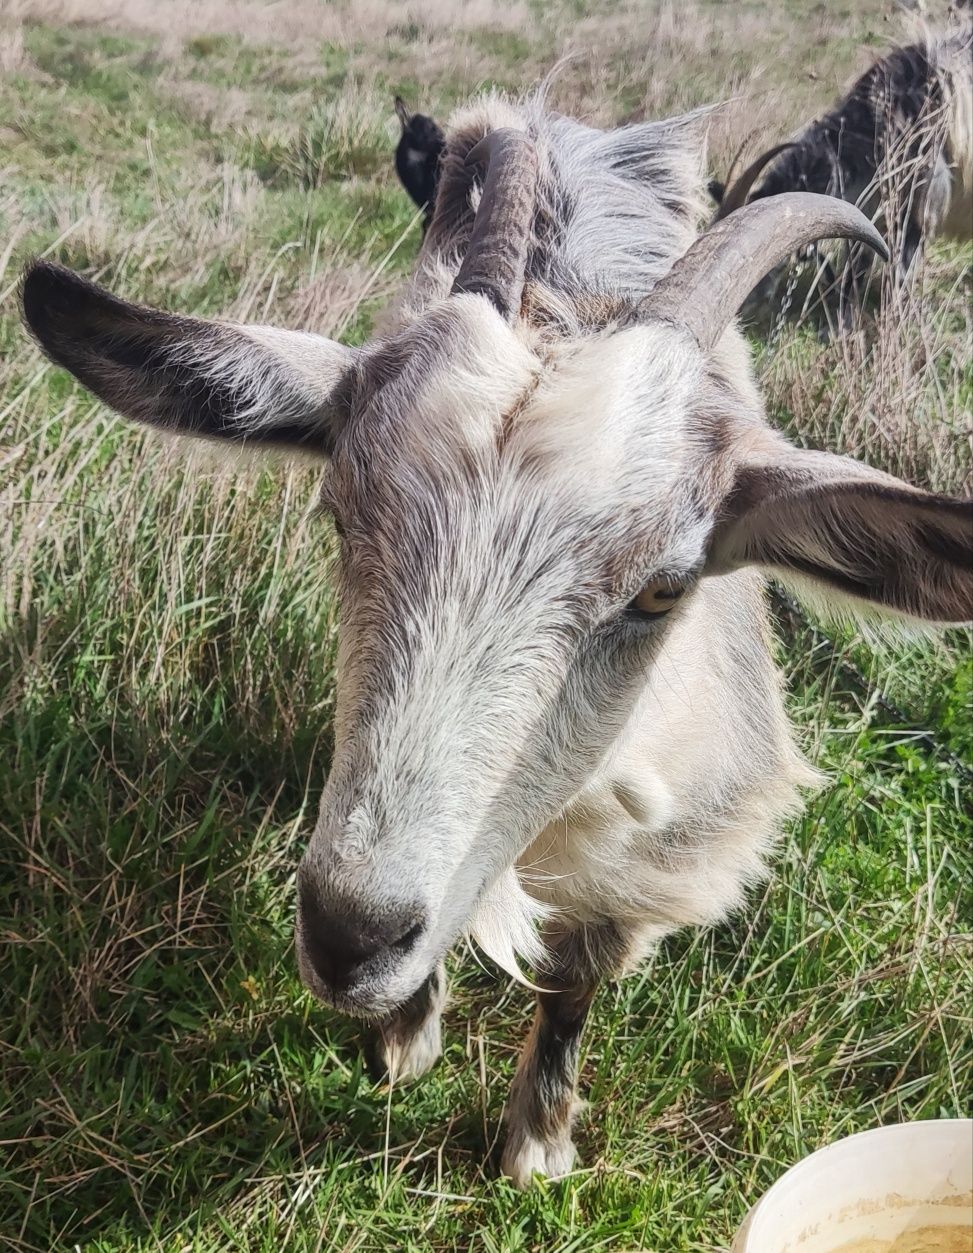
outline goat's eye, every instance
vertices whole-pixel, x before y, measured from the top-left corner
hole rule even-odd
[[[628,605],[626,611],[627,615],[640,620],[652,620],[665,616],[685,593],[686,587],[667,578],[659,578],[648,583]]]

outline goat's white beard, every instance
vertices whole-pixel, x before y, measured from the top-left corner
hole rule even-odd
[[[529,988],[540,990],[523,975],[518,963],[518,957],[535,969],[543,963],[546,951],[537,927],[551,912],[551,907],[532,898],[522,887],[515,868],[511,866],[501,874],[484,895],[467,929],[467,933],[491,959],[516,981]]]

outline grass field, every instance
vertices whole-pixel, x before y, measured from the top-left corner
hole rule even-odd
[[[438,116],[482,82],[527,87],[570,53],[551,89],[553,104],[603,123],[733,98],[712,122],[714,172],[755,128],[754,147],[821,109],[876,50],[904,32],[897,10],[876,0],[660,4],[559,0],[557,4],[285,0],[9,0],[0,9],[0,917],[4,947],[0,1017],[0,1246],[16,1251],[611,1250],[722,1250],[751,1202],[793,1160],[836,1136],[895,1119],[966,1114],[971,1084],[971,665],[968,634],[880,646],[794,620],[782,624],[793,714],[809,754],[830,780],[787,834],[773,880],[730,925],[668,942],[649,968],[600,996],[587,1040],[582,1083],[593,1110],[578,1126],[583,1165],[566,1181],[517,1194],[495,1171],[499,1115],[530,1012],[529,995],[468,956],[456,961],[442,1066],[414,1089],[376,1090],[362,1073],[354,1024],[332,1017],[299,987],[292,949],[293,875],[329,765],[335,626],[329,524],[308,518],[316,477],[308,468],[252,468],[178,450],[121,423],[40,356],[18,325],[15,283],[28,255],[52,255],[127,295],[182,310],[279,322],[361,340],[415,257],[419,227],[391,172],[394,91]],[[757,351],[772,414],[798,438],[858,454],[939,489],[971,486],[970,250],[936,245],[914,296],[865,334],[827,345],[798,330]]]

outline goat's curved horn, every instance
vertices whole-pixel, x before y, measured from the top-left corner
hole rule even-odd
[[[527,253],[536,196],[537,176],[537,156],[533,143],[525,133],[508,127],[489,132],[468,154],[467,165],[483,164],[485,170],[482,195],[464,260],[452,288],[452,294],[477,293],[485,295],[508,321],[513,321],[519,313],[525,277]]]
[[[397,95],[394,99],[394,108],[404,132],[408,127],[412,120],[412,115],[402,97]]]
[[[825,195],[799,192],[771,196],[746,206],[706,230],[639,304],[639,321],[664,321],[685,329],[705,351],[713,347],[746,298],[761,279],[794,252],[824,238],[846,238],[867,245],[887,261],[889,252],[881,235],[865,215],[851,203]]]
[[[718,221],[743,206],[762,171],[776,156],[789,149],[796,147],[794,143],[789,142],[777,145],[764,152],[746,167],[735,183],[732,176],[740,154],[735,157],[728,175],[724,195],[714,219]]]

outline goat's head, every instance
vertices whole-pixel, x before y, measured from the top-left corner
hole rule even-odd
[[[399,178],[410,197],[419,208],[424,210],[423,231],[428,227],[436,197],[440,160],[445,148],[445,135],[433,118],[417,113],[410,113],[401,97],[396,96],[394,104],[401,126],[401,135],[396,148],[395,163]]]
[[[701,237],[623,326],[582,341],[541,345],[520,317],[536,172],[532,144],[519,132],[494,132],[470,157],[486,167],[481,203],[453,293],[392,339],[353,350],[311,335],[187,319],[128,305],[60,267],[38,263],[25,276],[25,318],[45,350],[112,406],[141,421],[211,439],[302,448],[327,460],[323,497],[341,533],[341,621],[335,756],[316,827],[299,871],[298,949],[303,977],[319,995],[351,1013],[381,1014],[407,998],[476,915],[528,843],[592,777],[631,711],[667,632],[689,621],[697,598],[733,595],[735,569],[751,563],[794,574],[839,596],[904,614],[947,620],[967,617],[970,597],[968,512],[842,458],[796,452],[766,428],[738,397],[748,386],[738,345],[719,343],[736,307],[763,271],[795,247],[821,235],[848,234],[881,248],[873,229],[850,205],[823,197],[783,197],[742,210]]]

